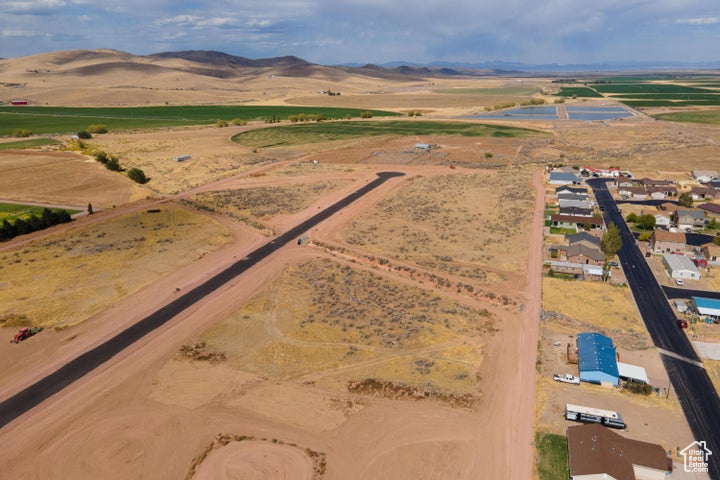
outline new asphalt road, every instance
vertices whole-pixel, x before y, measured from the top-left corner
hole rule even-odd
[[[604,208],[604,217],[606,224],[613,222],[620,228],[623,246],[618,255],[638,308],[654,343],[660,350],[662,360],[696,441],[707,441],[707,446],[714,454],[709,456],[709,476],[715,480],[720,480],[720,399],[706,371],[702,365],[685,333],[678,327],[676,317],[637,244],[606,187],[606,180],[594,179],[586,182],[593,188],[598,204]]]
[[[288,243],[293,241],[316,225],[392,178],[405,175],[400,172],[380,172],[378,177],[344,198],[257,249],[241,260],[233,264],[226,269],[150,315],[134,324],[104,343],[88,351],[39,381],[0,403],[0,428],[90,372],[141,338],[164,324],[177,315],[215,291]]]

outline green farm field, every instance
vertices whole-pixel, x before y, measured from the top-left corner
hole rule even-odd
[[[45,138],[38,138],[34,139],[16,141],[0,143],[0,150],[12,150],[34,148],[42,146],[52,145],[60,143],[57,140]]]
[[[243,132],[232,137],[233,141],[247,146],[264,148],[308,144],[339,140],[345,140],[370,136],[395,135],[401,136],[414,135],[454,135],[472,137],[479,137],[483,136],[512,138],[517,137],[524,137],[545,136],[546,134],[537,130],[497,125],[488,125],[484,124],[426,121],[361,121],[356,122],[341,122],[306,124],[274,127]]]
[[[558,96],[566,97],[570,97],[575,96],[585,98],[600,98],[603,96],[591,88],[587,87],[562,87],[561,91],[558,94]]]
[[[45,208],[40,206],[0,203],[0,221],[7,220],[11,223],[17,219],[21,219],[25,220],[34,214],[40,216]],[[79,212],[76,210],[67,210],[71,215]],[[51,211],[61,211],[64,209],[51,208]]]
[[[593,85],[594,89],[601,93],[614,94],[665,94],[708,93],[717,93],[713,90],[685,85],[671,84],[649,83],[618,83],[616,84],[599,84]]]
[[[662,120],[677,122],[699,123],[714,124],[720,124],[720,109],[715,110],[694,111],[686,112],[676,112],[653,115],[653,117]]]
[[[435,93],[446,94],[480,95],[495,96],[529,96],[538,92],[538,88],[523,86],[514,86],[510,87],[482,88],[456,88],[435,90]]]
[[[360,117],[364,110],[347,108],[273,106],[159,106],[153,107],[103,108],[37,107],[0,107],[0,135],[10,135],[15,128],[30,129],[34,134],[76,132],[84,129],[91,124],[104,124],[111,130],[126,130],[194,125],[211,125],[219,119],[228,121],[233,119],[252,120],[275,116],[284,119],[293,114],[321,114],[327,118],[343,118],[347,116]],[[394,112],[371,110],[374,116],[390,116],[401,115]]]

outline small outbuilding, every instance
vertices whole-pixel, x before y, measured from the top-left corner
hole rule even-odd
[[[617,362],[617,365],[620,378],[627,381],[638,383],[650,384],[650,381],[647,375],[645,368],[638,366],[624,363],[620,362]]]
[[[663,257],[663,261],[667,268],[671,278],[676,279],[685,279],[696,280],[700,279],[700,271],[690,258],[684,255],[670,254],[665,254]]]

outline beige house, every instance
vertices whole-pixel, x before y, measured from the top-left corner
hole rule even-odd
[[[706,258],[709,265],[716,266],[720,265],[720,246],[711,242],[701,246],[702,256]]]
[[[652,251],[656,253],[665,253],[684,252],[686,247],[686,237],[684,233],[678,232],[671,232],[663,230],[655,230],[650,239],[649,246]]]

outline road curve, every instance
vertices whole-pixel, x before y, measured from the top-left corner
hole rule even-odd
[[[330,206],[258,248],[242,259],[234,263],[224,270],[121,332],[114,337],[84,353],[57,370],[0,403],[0,429],[12,421],[115,356],[129,346],[218,289],[285,245],[293,241],[313,227],[392,178],[403,176],[403,172],[378,172],[377,178]]]
[[[699,366],[699,359],[686,335],[677,325],[676,318],[662,289],[658,283],[609,192],[604,179],[594,179],[587,182],[593,189],[598,204],[604,208],[604,217],[606,224],[614,222],[620,230],[623,245],[618,255],[639,311],[655,346],[669,353],[661,353],[662,360],[696,441],[706,441],[709,449],[714,452],[720,452],[720,399],[705,369]],[[720,455],[709,455],[709,476],[715,480],[720,480]]]

